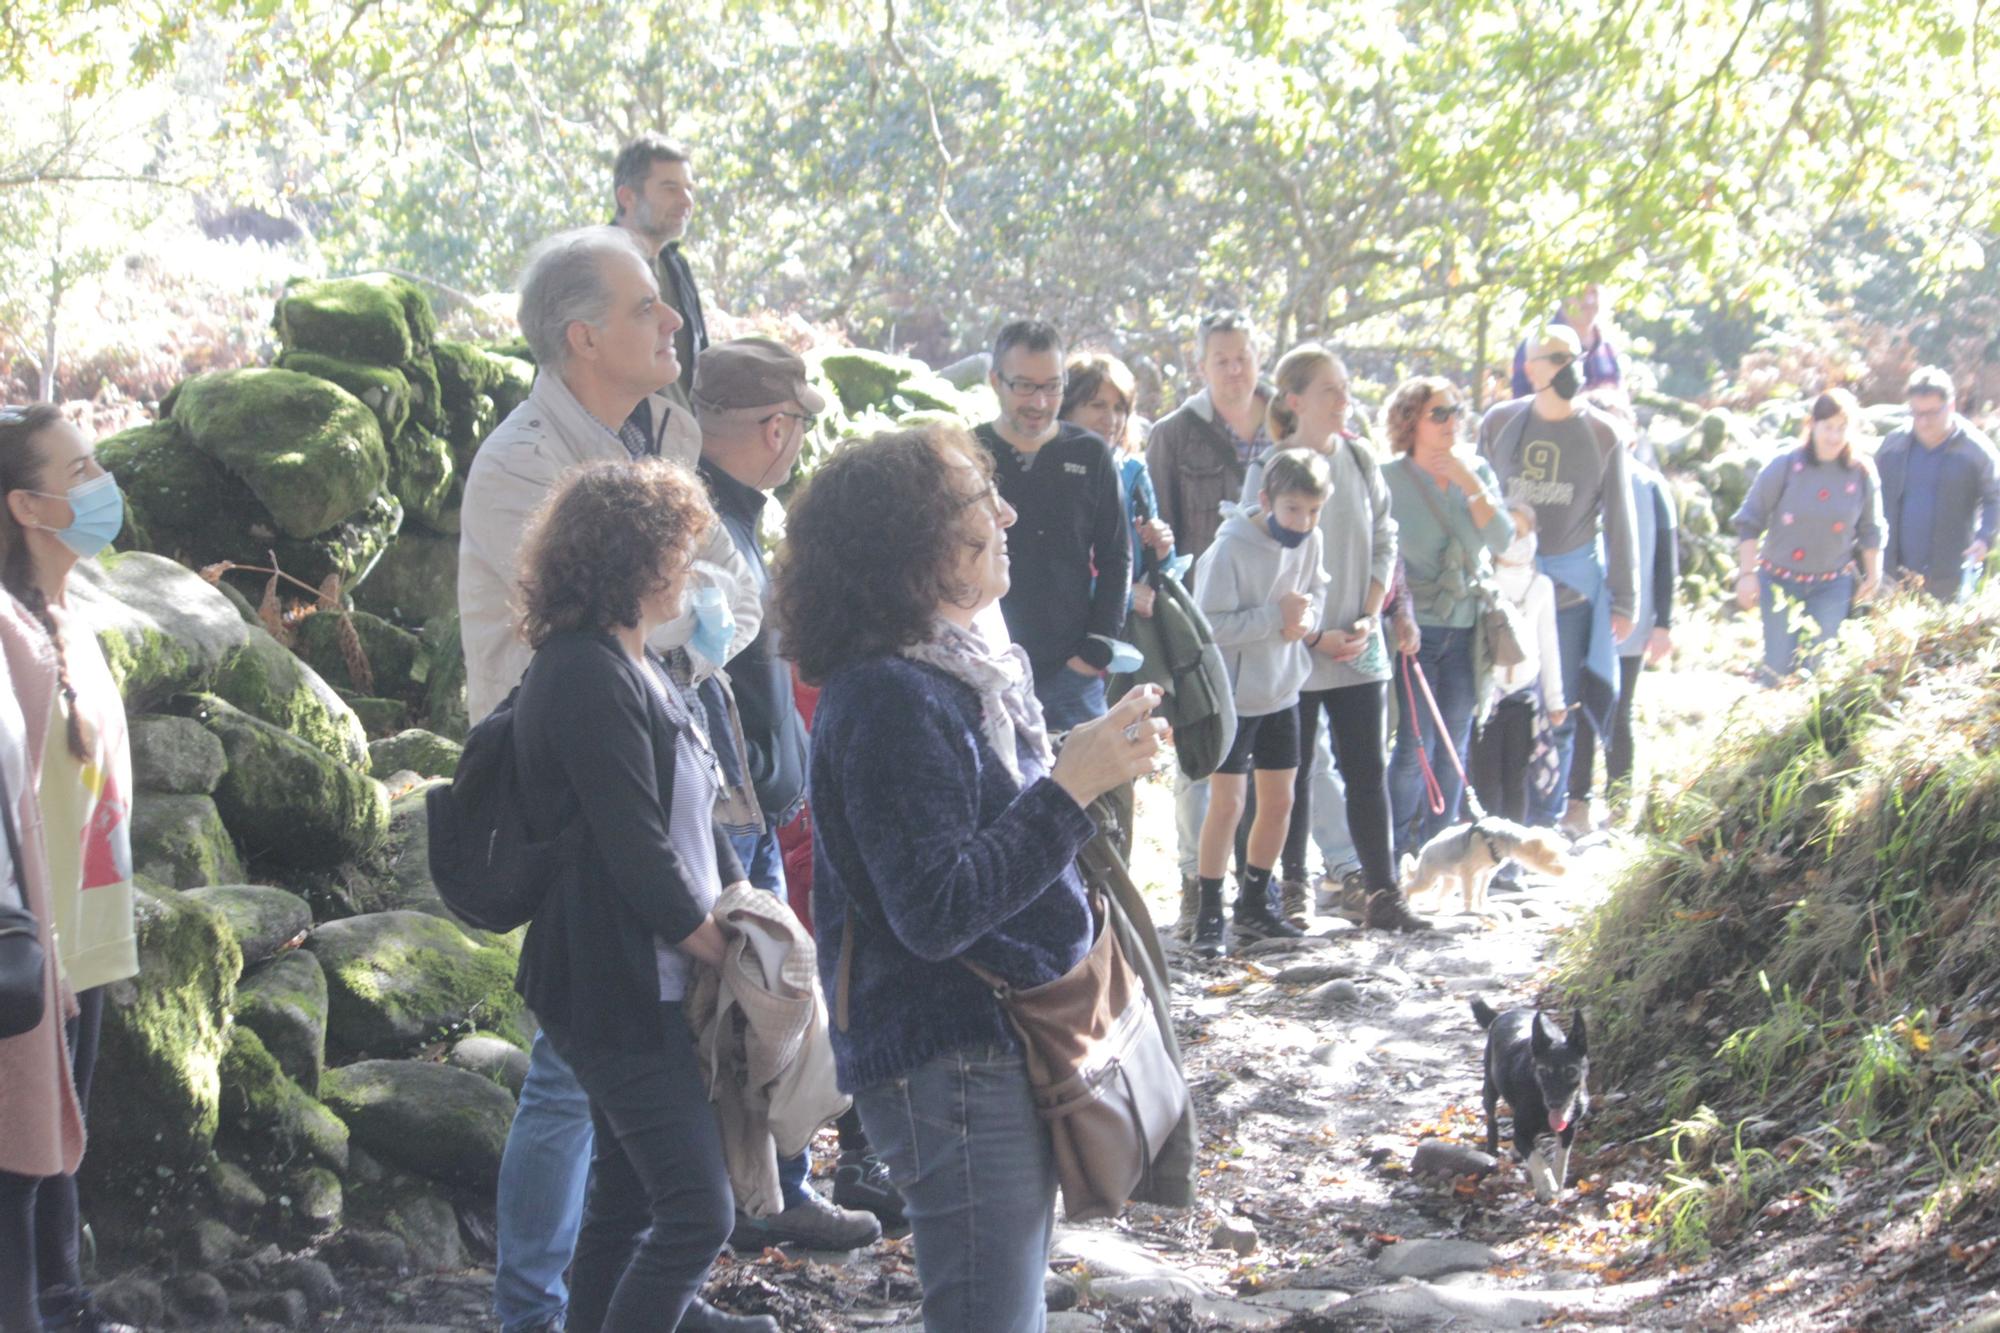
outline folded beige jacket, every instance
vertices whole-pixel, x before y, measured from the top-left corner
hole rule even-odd
[[[753,1217],[770,1217],[783,1210],[777,1162],[804,1151],[819,1128],[842,1114],[851,1102],[837,1087],[824,1001],[818,985],[815,944],[785,902],[775,893],[740,885],[725,891],[713,911],[727,943],[721,969],[698,967],[684,1004],[721,1127],[726,1167],[739,1208]]]

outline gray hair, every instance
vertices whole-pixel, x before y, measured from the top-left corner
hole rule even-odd
[[[1927,365],[1921,367],[1908,378],[1905,391],[1906,397],[1922,394],[1934,395],[1942,398],[1949,404],[1955,401],[1956,389],[1952,376],[1942,366]]]
[[[611,311],[612,289],[606,277],[606,263],[615,255],[631,256],[644,264],[646,258],[629,232],[619,226],[590,226],[558,234],[535,247],[521,275],[518,323],[538,365],[559,369],[569,358],[568,329],[575,321],[601,327]]]
[[[1254,348],[1261,341],[1253,318],[1245,311],[1238,309],[1221,309],[1204,314],[1196,325],[1195,361],[1198,366],[1205,359],[1211,335],[1221,333],[1243,333]]]

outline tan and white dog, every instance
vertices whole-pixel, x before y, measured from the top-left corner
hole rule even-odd
[[[1429,911],[1441,909],[1452,886],[1461,888],[1465,912],[1478,913],[1485,907],[1489,882],[1505,862],[1512,860],[1537,873],[1558,877],[1568,870],[1563,840],[1551,830],[1531,829],[1491,816],[1447,829],[1429,840],[1415,858],[1404,856],[1402,885],[1413,910],[1424,911],[1418,900],[1427,895],[1433,899]]]

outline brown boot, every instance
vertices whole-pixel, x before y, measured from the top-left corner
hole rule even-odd
[[[1279,913],[1282,918],[1302,931],[1311,929],[1313,915],[1313,894],[1311,885],[1303,878],[1282,880],[1279,887]]]
[[[1368,897],[1365,924],[1367,928],[1415,932],[1434,929],[1431,923],[1413,912],[1403,891],[1397,888],[1377,890]]]
[[[1193,875],[1182,875],[1179,913],[1175,925],[1176,935],[1185,942],[1192,942],[1196,932],[1196,923],[1200,909],[1201,897],[1198,877]]]

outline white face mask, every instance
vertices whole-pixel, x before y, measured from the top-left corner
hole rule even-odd
[[[1535,559],[1537,551],[1537,534],[1532,530],[1515,538],[1499,557],[1501,563],[1519,566],[1531,564]]]

